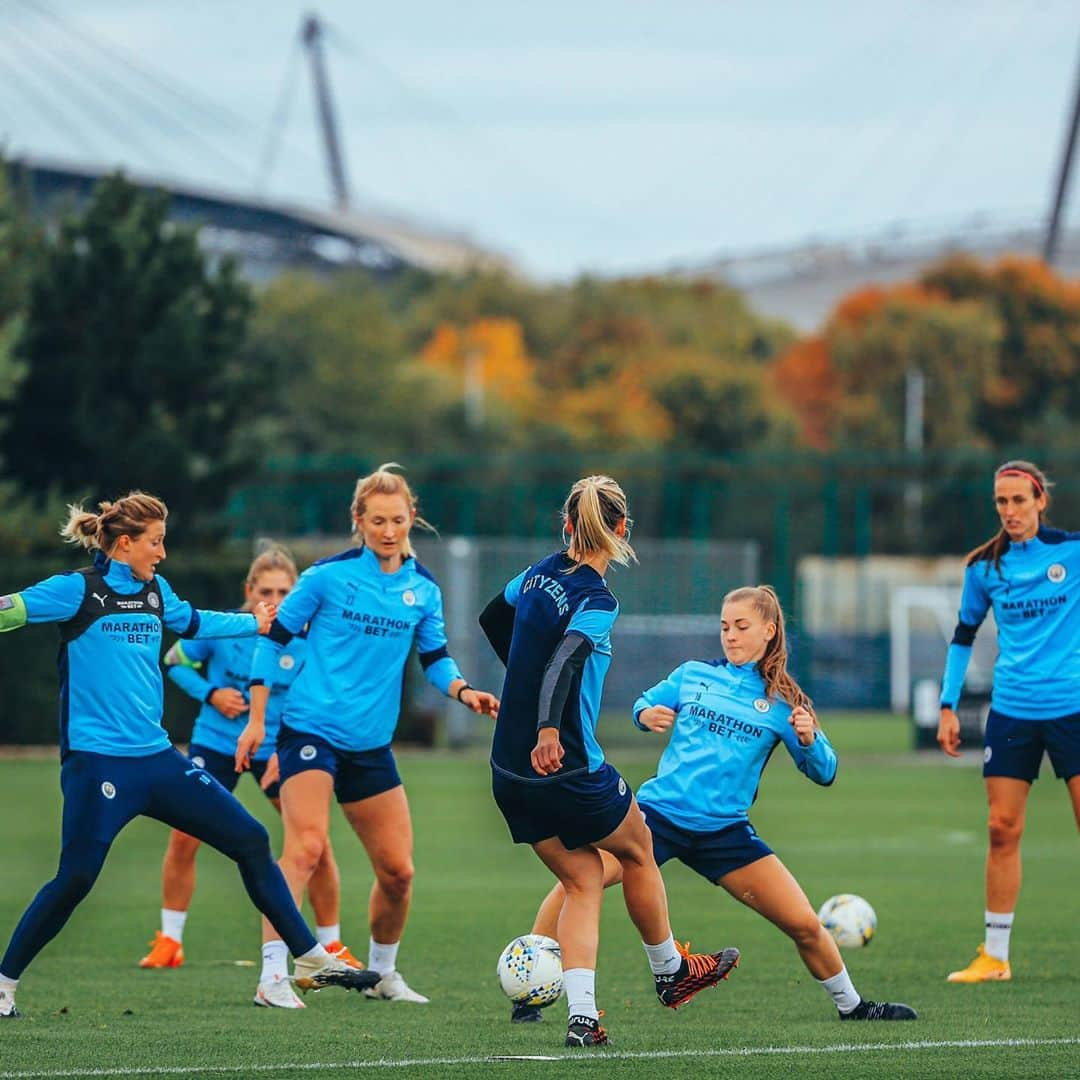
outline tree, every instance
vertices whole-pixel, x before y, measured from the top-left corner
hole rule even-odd
[[[63,221],[56,236],[47,239],[30,277],[25,315],[13,352],[24,371],[7,409],[7,426],[0,438],[6,473],[36,499],[55,489],[70,497],[113,495],[138,486],[162,495],[173,509],[173,526],[188,530],[225,501],[230,483],[249,464],[234,453],[232,436],[259,404],[259,374],[246,372],[236,361],[251,306],[250,292],[229,260],[212,267],[197,246],[195,232],[168,223],[166,196],[141,192],[118,174],[101,182],[83,213]]]
[[[348,455],[389,460],[430,447],[448,451],[468,443],[462,410],[460,376],[422,363],[412,353],[403,327],[409,320],[391,312],[388,294],[372,276],[359,272],[325,281],[299,275],[282,276],[261,294],[245,356],[247,365],[265,373],[276,388],[274,405],[261,416],[258,441],[277,454],[315,454]]]
[[[888,288],[870,286],[853,292],[839,303],[821,332],[799,341],[771,364],[772,383],[798,414],[803,442],[816,448],[903,449],[905,442],[906,383],[911,373],[920,372],[925,384],[923,442],[926,448],[983,445],[988,442],[979,422],[980,403],[998,375],[1001,326],[992,307],[978,299],[952,299],[928,285],[906,283]]]
[[[1047,265],[1032,259],[1007,258],[992,266],[985,266],[972,259],[958,256],[923,274],[922,283],[953,301],[981,302],[993,311],[1001,326],[998,367],[995,379],[987,386],[978,407],[978,423],[996,445],[1047,442],[1049,428],[1073,432],[1080,417],[1080,284],[1059,278]]]

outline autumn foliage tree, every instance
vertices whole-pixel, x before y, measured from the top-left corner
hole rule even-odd
[[[917,281],[890,287],[866,286],[841,300],[820,332],[797,341],[769,366],[771,383],[797,414],[801,441],[818,449],[854,447],[892,449],[904,446],[905,384],[911,373],[919,372],[925,381],[923,445],[930,449],[963,446],[999,446],[1026,441],[1041,442],[1051,430],[1069,428],[1080,416],[1080,290],[1037,262],[1009,258],[989,267],[969,258],[955,258],[930,269]]]

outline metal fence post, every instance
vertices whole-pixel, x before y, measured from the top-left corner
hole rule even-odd
[[[474,619],[479,611],[477,571],[478,544],[463,536],[454,536],[447,543],[448,557],[444,606],[450,652],[457,660],[464,677],[470,681],[477,679],[477,627]],[[456,702],[448,699],[444,711],[444,727],[446,742],[452,747],[462,746],[469,742],[475,716]]]

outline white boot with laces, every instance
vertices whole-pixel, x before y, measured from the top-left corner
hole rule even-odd
[[[418,993],[408,986],[400,972],[394,970],[382,975],[378,983],[372,988],[364,991],[365,996],[374,999],[422,1004],[429,1002],[429,998]]]
[[[290,979],[274,975],[272,978],[260,980],[253,1001],[255,1005],[263,1007],[273,1007],[291,1009],[302,1009],[306,1007],[294,991]]]

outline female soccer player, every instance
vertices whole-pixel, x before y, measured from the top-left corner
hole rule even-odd
[[[1031,784],[1038,777],[1043,751],[1048,753],[1057,776],[1066,782],[1076,820],[1080,826],[1080,535],[1049,528],[1043,522],[1050,500],[1048,479],[1038,467],[1027,461],[1012,460],[997,468],[992,492],[1002,527],[995,536],[968,554],[958,624],[948,650],[942,688],[938,741],[945,754],[958,757],[960,740],[956,709],[977,630],[992,607],[997,626],[998,656],[994,670],[991,706],[985,730],[983,774],[989,807],[989,845],[986,864],[985,940],[970,965],[947,976],[950,982],[969,983],[1010,980],[1009,941],[1021,880],[1020,845]]]
[[[281,652],[306,625],[308,630],[307,660],[286,696],[277,740],[285,843],[280,865],[298,903],[328,843],[330,797],[334,793],[348,821],[368,852],[375,874],[369,905],[370,932],[369,969],[382,977],[368,996],[394,1001],[423,1003],[429,1000],[411,989],[395,966],[412,896],[412,819],[390,745],[398,721],[405,664],[414,643],[427,680],[476,713],[497,714],[498,699],[469,685],[448,653],[440,589],[428,570],[416,561],[408,535],[417,518],[416,501],[405,479],[389,463],[358,481],[350,511],[362,545],[324,560],[306,570],[282,605],[267,637],[258,641],[253,662],[249,720],[237,743],[236,770],[246,769],[266,736],[266,707]],[[286,947],[269,922],[264,925],[263,965],[259,993],[271,1004],[291,1009],[302,1005],[285,980]]]
[[[771,586],[737,588],[724,598],[721,615],[723,661],[687,661],[636,701],[633,720],[641,730],[671,734],[654,777],[641,786],[637,796],[651,834],[657,864],[677,859],[769,920],[791,938],[805,965],[833,1000],[842,1020],[915,1020],[916,1012],[906,1005],[863,1000],[855,990],[833,937],[823,928],[796,879],[757,834],[747,818],[765,766],[776,747],[782,742],[799,770],[816,783],[827,786],[835,779],[838,758],[813,714],[811,702],[788,672],[784,614]],[[557,886],[542,903],[533,932],[553,936],[565,896]],[[620,864],[605,854],[605,884],[620,881]],[[517,1008],[513,1017],[517,1023],[540,1019],[539,1010]]]
[[[232,793],[239,778],[234,766],[236,741],[248,711],[247,692],[255,637],[176,642],[164,656],[168,676],[202,706],[194,726],[187,757]],[[182,936],[196,881],[195,860],[201,841],[183,832],[173,829],[163,863],[161,928],[155,935],[150,953],[139,962],[143,968],[176,968],[184,963]],[[266,774],[269,759],[274,752],[279,719],[285,693],[304,662],[306,639],[298,635],[280,657],[271,690],[267,716],[267,737],[251,765],[252,773],[276,809],[280,810],[279,785]],[[307,889],[316,919],[316,938],[327,950],[353,966],[361,967],[342,942],[339,921],[339,874],[329,843]],[[243,611],[251,611],[259,601],[276,608],[292,588],[298,576],[294,561],[283,549],[271,546],[256,556],[246,575]]]
[[[57,622],[60,629],[60,713],[61,785],[64,797],[61,856],[56,876],[39,891],[17,926],[0,964],[0,1017],[18,1017],[14,998],[18,980],[35,955],[56,935],[95,882],[115,836],[136,815],[150,816],[207,842],[236,861],[252,903],[280,929],[296,959],[300,986],[338,985],[360,989],[372,985],[371,972],[357,971],[327,953],[308,930],[271,855],[266,830],[221,786],[172,747],[161,723],[162,687],[159,658],[163,626],[187,638],[249,636],[269,630],[273,610],[260,602],[250,614],[200,611],[180,599],[156,570],[165,556],[166,508],[161,500],[135,491],[113,503],[103,502],[97,515],[74,506],[60,534],[96,553],[92,568],[55,575],[19,593],[0,597],[0,631],[10,631],[30,623]]]
[[[569,546],[526,569],[489,603],[479,621],[507,669],[491,755],[493,794],[516,843],[529,843],[566,891],[555,934],[561,945],[569,1012],[566,1046],[601,1046],[609,1040],[599,1022],[595,996],[595,974],[604,873],[600,850],[609,851],[621,866],[627,909],[642,937],[661,1004],[674,1008],[727,976],[740,957],[737,948],[700,956],[675,945],[669,920],[666,895],[644,819],[626,782],[605,759],[595,734],[603,682],[612,656],[610,634],[619,608],[603,577],[612,561],[626,566],[635,556],[628,539],[627,499],[620,486],[608,476],[589,476],[574,484],[562,509]]]

